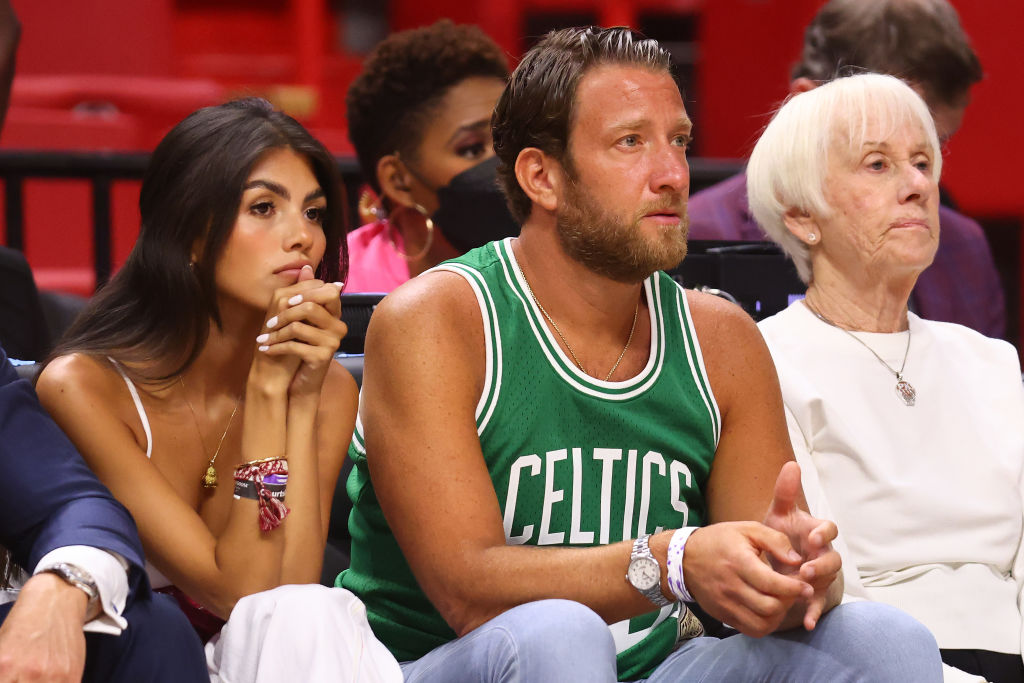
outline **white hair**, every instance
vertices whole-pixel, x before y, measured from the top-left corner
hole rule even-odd
[[[819,217],[826,217],[832,212],[824,193],[828,170],[828,153],[844,144],[858,150],[867,140],[869,118],[882,124],[881,139],[888,138],[909,121],[920,125],[927,137],[931,150],[933,179],[937,182],[941,173],[942,157],[933,119],[925,102],[910,86],[894,76],[864,73],[837,79],[806,92],[791,96],[777,112],[762,134],[753,151],[746,170],[749,206],[755,219],[765,233],[783,249],[793,261],[802,280],[809,284],[812,278],[809,250],[805,243],[789,231],[784,221],[787,211],[795,210]]]

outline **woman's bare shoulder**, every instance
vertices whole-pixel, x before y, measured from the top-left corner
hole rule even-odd
[[[111,361],[83,353],[72,353],[53,359],[41,372],[36,384],[37,393],[44,404],[64,398],[86,398],[105,401],[113,399],[118,393],[118,383],[124,384]]]
[[[123,425],[135,432],[136,425],[141,429],[135,405],[122,377],[109,359],[82,353],[72,353],[54,359],[44,369],[37,380],[36,391],[42,405],[65,430],[72,429],[77,425],[83,428],[94,428],[101,423],[110,429],[115,425]]]

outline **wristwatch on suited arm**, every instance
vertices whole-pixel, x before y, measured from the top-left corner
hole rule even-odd
[[[93,614],[98,606],[99,598],[99,592],[96,582],[89,573],[76,565],[66,562],[58,562],[39,571],[43,573],[54,573],[67,583],[83,591],[88,597],[86,614]]]
[[[626,576],[627,581],[637,590],[659,608],[673,603],[665,597],[661,590],[661,567],[650,551],[648,542],[649,534],[643,534],[634,541]]]

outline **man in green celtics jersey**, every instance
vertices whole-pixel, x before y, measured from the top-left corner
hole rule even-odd
[[[835,606],[841,591],[839,556],[829,547],[837,528],[805,513],[772,362],[753,322],[741,310],[713,297],[683,290],[660,271],[685,256],[687,181],[686,147],[692,131],[664,49],[626,29],[572,29],[551,33],[524,57],[499,101],[492,123],[503,184],[522,236],[486,245],[407,282],[380,304],[369,330],[360,416],[350,453],[356,464],[347,488],[353,500],[351,566],[337,581],[363,599],[374,631],[400,661],[407,681],[819,680],[928,681],[941,677],[936,643],[922,626],[894,608],[868,603]],[[724,640],[700,635],[686,603],[693,602],[742,633]],[[417,202],[430,196],[411,172],[401,179]]]

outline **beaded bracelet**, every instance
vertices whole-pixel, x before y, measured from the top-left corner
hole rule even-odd
[[[283,503],[287,483],[288,471],[287,459],[279,457],[253,461],[236,466],[234,472],[235,487],[234,498],[254,498],[258,501],[260,531],[268,532],[279,526],[291,510]]]

